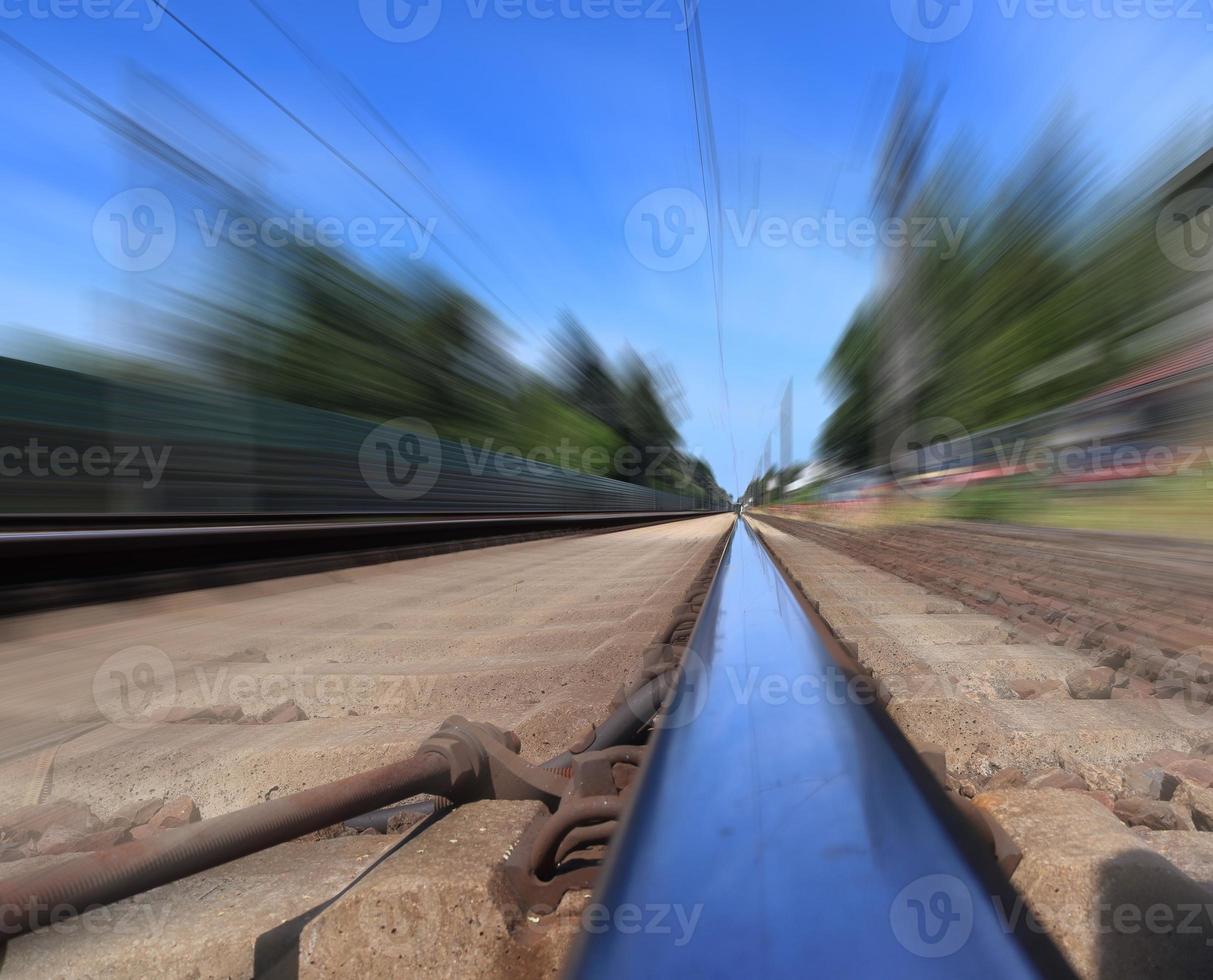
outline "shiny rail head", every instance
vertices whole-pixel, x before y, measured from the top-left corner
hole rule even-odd
[[[844,698],[836,703],[824,693],[837,667],[796,595],[744,521],[739,522],[703,612],[674,706],[655,738],[641,784],[612,853],[603,885],[582,918],[580,944],[568,971],[575,978],[682,975],[1035,977],[1044,973],[1020,938],[1012,889],[988,866],[978,867],[950,829],[870,707]],[[820,696],[784,696],[799,683]],[[1050,973],[1065,966],[1046,953]]]

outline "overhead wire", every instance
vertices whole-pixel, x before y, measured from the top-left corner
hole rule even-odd
[[[724,348],[724,325],[723,250],[718,234],[723,224],[718,155],[709,93],[707,88],[706,65],[698,14],[698,5],[692,0],[682,0],[687,39],[688,64],[701,178],[707,222],[708,245],[711,258],[718,358],[725,412],[725,419],[730,439],[734,485],[740,493],[740,485]],[[711,214],[715,215],[715,231]]]
[[[521,289],[516,271],[512,270],[476,229],[455,208],[435,186],[406,162],[398,152],[367,122],[362,113],[366,113],[430,173],[430,169],[422,156],[383,115],[349,77],[330,66],[291,29],[259,0],[249,0],[250,4],[280,35],[313,70],[350,116],[441,209],[514,284],[533,311],[538,312],[536,305]]]
[[[340,162],[418,226],[425,227],[423,222],[379,182],[265,88],[167,6],[164,0],[149,0],[191,37]],[[430,239],[460,270],[482,289],[520,324],[524,322],[517,312],[449,247],[435,235]]]

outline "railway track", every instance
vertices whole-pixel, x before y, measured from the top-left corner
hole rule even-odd
[[[0,874],[0,906],[48,895],[73,908],[103,901],[82,923],[122,912],[136,919],[137,942],[113,930],[44,928],[9,941],[0,974],[173,972],[191,963],[201,975],[396,975],[505,976],[741,972],[799,976],[809,962],[829,973],[1132,976],[1153,968],[1184,976],[1209,960],[1204,936],[1102,930],[1091,909],[1204,906],[1213,854],[1198,831],[1129,829],[1100,780],[1161,750],[1194,749],[1199,725],[1181,728],[1129,701],[1098,718],[1087,703],[1066,722],[1060,702],[1011,702],[996,695],[1007,675],[1072,668],[1078,652],[1019,641],[1008,623],[831,549],[773,523],[716,516],[571,538],[537,540],[134,604],[128,617],[71,609],[12,619],[0,656],[19,693],[0,696],[0,724],[43,750],[0,762],[0,822],[38,786],[35,821],[58,803],[111,824],[125,805],[151,799],[135,840],[95,857],[53,853],[21,858]],[[116,645],[153,642],[173,669],[172,691],[135,719],[57,719],[63,737],[46,790],[47,735],[32,694],[59,705],[106,669]],[[282,721],[280,695],[257,680],[303,678]],[[389,764],[370,784],[332,781]],[[230,672],[255,682],[235,704]],[[68,662],[79,666],[70,684],[55,675]],[[315,676],[345,679],[324,695]],[[280,825],[277,812],[318,816]],[[183,827],[161,819],[174,805]]]
[[[938,976],[941,953],[952,976],[1029,977],[1066,970],[1047,942],[999,923],[993,902],[974,901],[973,896],[995,896],[1011,908],[1014,892],[904,738],[889,724],[842,651],[834,649],[747,523],[737,528],[698,628],[679,689],[662,721],[598,900],[610,920],[626,909],[674,909],[673,920],[695,921],[698,928],[676,938],[655,929],[605,929],[586,936],[573,973],[584,978],[653,974],[799,976],[808,964],[824,975]],[[939,923],[915,918],[940,903],[949,909]]]
[[[522,763],[533,766],[590,743],[586,730],[612,731],[621,684],[643,677],[676,648],[691,619],[702,576],[713,568],[731,518],[719,515],[588,535],[547,538],[169,597],[10,618],[0,650],[7,683],[0,695],[0,737],[45,746],[49,734],[74,735],[54,758],[50,798],[108,824],[129,804],[188,800],[184,819],[207,821],[413,755],[454,712],[519,733]],[[258,970],[274,929],[301,916],[312,925],[306,944],[317,962],[350,958],[352,893],[322,914],[318,910],[389,852],[403,852],[364,884],[392,892],[407,905],[412,887],[444,893],[419,921],[415,948],[380,942],[397,925],[374,917],[354,924],[360,949],[410,956],[445,973],[476,961],[491,975],[518,955],[514,938],[525,907],[499,908],[482,881],[545,807],[532,799],[470,802],[417,832],[425,807],[399,812],[389,831],[351,837],[349,829],[326,828],[320,839],[294,841],[117,903],[139,921],[140,941],[82,930],[73,938],[46,929],[9,942],[3,973],[16,976],[63,972],[172,972],[188,961],[215,975],[248,975]],[[101,718],[101,727],[75,735],[82,714],[97,713],[93,681],[112,676],[112,656],[150,645],[169,663],[172,681],[136,718]],[[0,763],[0,827],[42,779],[39,751]],[[438,910],[467,901],[489,908],[459,943],[467,954],[457,962],[441,938],[468,925]],[[3,865],[0,880],[71,859],[49,853]],[[556,929],[530,957],[558,964],[569,936]],[[466,844],[439,874],[432,857],[453,838]],[[290,699],[289,720],[246,724],[274,712]],[[136,681],[140,663],[118,663],[119,680]],[[288,948],[299,957],[301,920]],[[273,889],[261,885],[270,868],[277,877]]]
[[[1193,550],[1092,536],[1083,550],[1079,535],[1044,534],[1037,550],[1033,533],[951,529],[852,530],[761,513],[754,524],[777,558],[879,686],[891,717],[914,743],[937,757],[939,779],[1001,826],[1022,855],[1012,877],[1040,931],[1051,934],[1079,976],[1132,977],[1159,971],[1176,976],[1206,976],[1211,961],[1213,861],[1213,770],[1209,756],[1213,714],[1178,650],[1157,652],[1177,669],[1171,675],[1148,679],[1156,660],[1143,646],[1146,638],[1204,626],[1201,617],[1189,622],[1190,596],[1164,585],[1180,560],[1192,568]],[[1115,618],[1126,647],[1112,647],[1106,618],[1091,626],[1095,611],[1120,598]]]

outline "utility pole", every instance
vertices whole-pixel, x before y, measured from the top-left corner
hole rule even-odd
[[[886,252],[882,261],[883,288],[889,302],[889,329],[877,340],[880,345],[878,390],[882,393],[876,409],[876,463],[888,463],[896,440],[914,421],[916,393],[924,372],[923,347],[917,309],[917,288],[914,257],[908,246]],[[889,123],[879,161],[879,171],[874,185],[873,208],[878,222],[910,219],[905,210],[912,204],[939,103],[938,95],[930,106],[922,105],[922,81],[916,69],[909,69],[903,77]]]
[[[780,416],[780,471],[781,479],[792,465],[793,461],[793,424],[792,420],[793,410],[793,379],[789,378],[781,403]]]

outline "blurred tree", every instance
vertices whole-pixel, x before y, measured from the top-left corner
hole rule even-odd
[[[984,192],[975,152],[958,143],[918,182],[905,213],[942,218],[963,232],[953,253],[942,247],[905,249],[913,254],[886,266],[891,270],[852,318],[823,373],[839,403],[821,432],[820,450],[827,459],[852,467],[888,464],[888,408],[894,401],[905,424],[939,415],[957,420],[972,433],[1062,406],[1123,374],[1133,364],[1132,339],[1183,307],[1183,273],[1168,262],[1155,241],[1154,224],[1162,204],[1157,191],[1175,161],[1163,158],[1112,193],[1098,193],[1091,154],[1082,149],[1076,126],[1062,113],[1048,126],[1026,156],[992,192]],[[906,109],[894,113],[881,174],[891,172],[904,154],[887,149],[908,138],[916,160],[922,155],[918,132],[905,123]]]
[[[408,416],[423,418],[447,439],[478,441],[487,448],[510,447],[570,467],[690,494],[725,497],[706,464],[682,454],[671,406],[672,375],[653,371],[630,351],[616,370],[571,313],[563,316],[555,344],[555,372],[551,381],[515,362],[502,344],[502,325],[472,296],[417,264],[393,270],[380,250],[353,251],[321,246],[291,235],[239,244],[220,234],[215,248],[197,248],[189,280],[178,274],[166,285],[150,278],[149,299],[141,303],[136,342],[143,356],[109,363],[128,382],[151,376],[185,386],[220,387],[377,421]],[[259,169],[269,160],[157,78],[139,77],[150,110],[137,118],[76,85],[66,97],[121,139],[175,197],[177,212],[223,216],[228,227],[243,219],[254,228],[294,210],[272,199],[241,171],[241,153]],[[631,446],[640,459],[632,465],[620,451]]]

